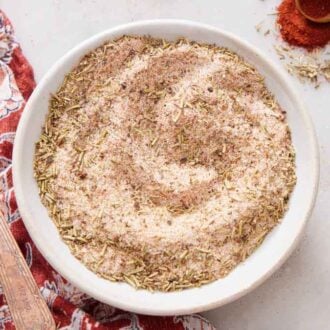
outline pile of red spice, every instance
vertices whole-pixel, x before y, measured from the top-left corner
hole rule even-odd
[[[277,21],[280,26],[280,31],[283,38],[286,41],[291,45],[303,47],[309,50],[311,50],[317,47],[324,47],[330,40],[330,23],[315,23],[305,18],[296,7],[295,0],[283,0],[278,9],[278,17]],[[315,17],[320,17],[324,11],[327,1],[318,0],[310,1],[302,1],[302,5],[311,13],[315,13]]]

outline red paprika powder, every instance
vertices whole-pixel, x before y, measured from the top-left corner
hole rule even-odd
[[[278,9],[278,17],[277,21],[280,26],[280,31],[283,38],[286,41],[291,45],[303,47],[309,50],[313,49],[313,48],[325,46],[330,40],[330,23],[314,23],[305,18],[296,7],[295,0],[283,0]],[[313,13],[319,14],[324,8],[324,1],[317,0],[313,1],[308,1],[309,11],[312,12],[311,6],[314,6]],[[307,0],[304,4],[307,5]]]

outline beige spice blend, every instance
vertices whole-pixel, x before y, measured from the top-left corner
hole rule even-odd
[[[265,237],[283,218],[291,192],[296,182],[294,152],[285,113],[267,88],[262,77],[253,66],[228,49],[180,39],[174,42],[143,36],[124,36],[117,40],[107,42],[82,58],[77,66],[67,75],[57,92],[51,96],[48,115],[40,138],[36,146],[34,170],[42,201],[72,254],[96,274],[112,281],[124,281],[137,288],[152,290],[170,291],[199,286],[223,277],[244,260],[261,244]]]

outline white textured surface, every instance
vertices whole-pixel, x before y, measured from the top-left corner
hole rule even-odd
[[[110,1],[106,0],[35,0],[31,1],[21,0],[0,1],[1,7],[11,19],[16,29],[17,35],[25,53],[35,70],[37,80],[39,80],[55,60],[80,41],[100,31],[118,24],[148,18],[182,18],[195,20],[211,24],[233,32],[262,49],[273,61],[279,61],[272,47],[273,41],[271,36],[265,37],[255,31],[255,25],[263,20],[271,20],[267,13],[273,12],[278,1],[272,0],[263,1],[257,0],[224,1],[216,0],[201,1],[183,0],[125,0]],[[330,194],[330,122],[330,104],[329,99],[330,85],[324,85],[317,90],[297,82],[295,83],[314,121],[318,136],[321,150],[321,182],[319,196],[313,215],[308,225],[305,236],[299,247],[280,270],[260,287],[245,297],[222,308],[205,313],[219,329],[230,330],[253,329],[280,329],[329,329],[330,318],[330,260],[328,256],[330,249],[329,231],[330,225],[326,211]]]

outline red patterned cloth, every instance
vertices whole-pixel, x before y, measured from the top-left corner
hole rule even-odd
[[[11,159],[16,127],[25,104],[35,86],[33,70],[22,53],[21,49],[15,39],[12,26],[4,14],[0,10],[0,200],[0,210],[10,226],[12,232],[27,262],[45,300],[51,310],[58,328],[63,329],[97,329],[156,330],[160,329],[201,330],[211,330],[215,329],[209,322],[198,315],[167,317],[155,317],[140,315],[122,311],[99,302],[82,293],[60,276],[47,262],[35,247],[25,228],[18,211],[13,188]],[[0,287],[0,329],[15,329],[5,298]]]

